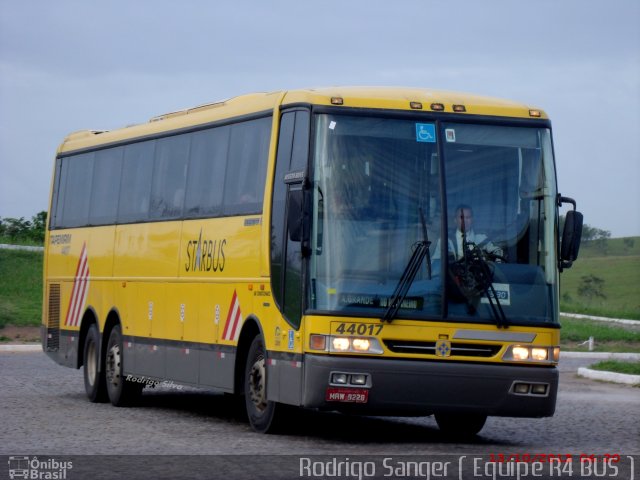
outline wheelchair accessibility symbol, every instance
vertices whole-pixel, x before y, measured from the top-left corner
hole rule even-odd
[[[443,357],[449,357],[451,353],[451,345],[450,341],[446,340],[438,340],[436,343],[435,348],[435,352],[436,356]]]
[[[419,142],[432,143],[436,143],[435,125],[433,124],[416,123],[416,141]]]

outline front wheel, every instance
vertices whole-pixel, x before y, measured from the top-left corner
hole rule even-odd
[[[108,342],[105,363],[105,373],[107,390],[109,399],[114,406],[125,406],[130,405],[135,402],[140,395],[143,385],[126,380],[124,376],[124,357],[122,335],[120,326],[116,324],[111,331]]]
[[[487,419],[487,415],[477,414],[436,414],[435,417],[437,423],[441,431],[446,435],[453,437],[460,437],[462,438],[475,436],[483,427]]]
[[[267,384],[266,351],[263,340],[260,336],[256,336],[253,340],[249,349],[245,371],[244,382],[244,392],[246,409],[249,422],[251,426],[256,432],[263,433],[274,432],[278,427],[282,426],[283,406],[272,401],[267,400]]]

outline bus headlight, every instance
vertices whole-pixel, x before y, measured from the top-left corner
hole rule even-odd
[[[344,337],[333,337],[331,343],[331,351],[345,352],[349,351],[351,344],[348,338]]]
[[[513,359],[516,360],[520,361],[527,360],[529,357],[529,351],[526,347],[515,346],[512,350]]]
[[[378,339],[374,337],[361,337],[339,336],[316,334],[311,334],[309,338],[309,350],[328,351],[334,353],[354,353],[377,354],[383,354],[383,349]]]
[[[532,348],[531,351],[531,356],[533,360],[539,361],[543,361],[548,360],[548,349],[544,348]]]
[[[373,337],[361,337],[339,336],[329,336],[329,351],[336,353],[354,353],[377,354],[383,354],[383,349],[378,339]]]
[[[351,343],[354,350],[365,352],[369,351],[369,350],[371,346],[371,342],[369,339],[365,338],[354,338]]]
[[[541,347],[529,345],[510,345],[502,358],[505,361],[525,362],[534,363],[541,363],[552,364],[558,362],[559,352],[559,347]]]

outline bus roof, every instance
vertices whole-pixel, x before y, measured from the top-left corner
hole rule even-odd
[[[454,113],[454,106],[461,114],[521,118],[548,118],[545,112],[535,107],[507,100],[457,92],[416,88],[394,87],[327,87],[319,88],[248,94],[217,102],[202,105],[153,117],[146,123],[126,127],[110,131],[98,130],[85,130],[72,133],[66,137],[59,149],[58,153],[95,147],[141,137],[157,135],[167,131],[178,130],[241,116],[270,111],[279,105],[311,104],[316,105],[339,105],[346,107],[401,110],[438,111],[445,113]]]

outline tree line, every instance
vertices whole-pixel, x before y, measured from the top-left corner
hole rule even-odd
[[[44,241],[47,216],[47,211],[41,211],[32,217],[31,220],[27,220],[23,217],[18,218],[0,217],[0,240],[6,242],[25,242],[42,244]]]

